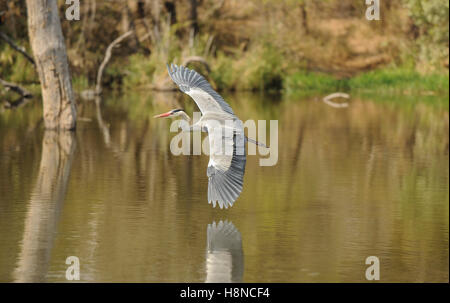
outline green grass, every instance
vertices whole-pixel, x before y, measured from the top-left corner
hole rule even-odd
[[[343,91],[347,91],[350,89],[349,84],[347,79],[339,79],[327,74],[320,73],[316,73],[304,71],[300,71],[286,77],[284,83],[284,87],[286,92],[291,93],[295,93],[299,91],[317,91],[326,92]]]
[[[221,90],[252,91],[266,91],[281,90],[283,85],[283,65],[282,56],[277,49],[268,45],[260,47],[252,47],[245,52],[240,51],[232,56],[226,56],[221,53],[215,58],[211,59],[211,74],[209,75],[213,83]]]
[[[361,90],[382,93],[425,94],[433,94],[448,95],[449,91],[449,77],[448,73],[436,73],[423,75],[411,69],[397,68],[389,68],[376,70],[361,74],[352,78],[344,79],[339,79],[327,74],[315,73],[300,71],[302,72],[296,72],[286,77],[284,83],[286,93],[296,93],[299,91],[319,91],[323,92],[346,91],[357,91]]]
[[[89,83],[88,78],[82,75],[74,75],[72,78],[72,86],[75,92],[80,92],[89,88]]]
[[[20,83],[21,85],[38,82],[38,75],[36,71],[34,66],[26,59],[22,55],[18,55],[18,53],[6,44],[0,44],[0,75],[4,80],[16,83]]]
[[[351,89],[369,89],[411,92],[424,92],[449,93],[449,75],[448,74],[437,74],[439,73],[423,75],[413,70],[398,68],[400,69],[383,69],[371,71],[350,79],[348,83]]]

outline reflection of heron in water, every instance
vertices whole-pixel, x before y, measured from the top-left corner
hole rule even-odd
[[[206,265],[206,278],[205,282],[219,283],[220,282],[242,282],[244,266],[244,261],[241,235],[238,229],[231,222],[225,221],[220,221],[217,225],[215,221],[207,226],[207,242]]]

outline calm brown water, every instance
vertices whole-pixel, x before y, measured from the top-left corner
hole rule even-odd
[[[76,133],[57,134],[42,131],[40,104],[30,104],[18,110],[0,112],[0,281],[65,281],[67,256],[78,256],[81,266],[81,281],[172,282],[234,281],[255,282],[365,282],[366,258],[374,255],[380,259],[381,282],[439,281],[449,282],[449,123],[448,106],[436,106],[427,101],[360,98],[352,99],[349,108],[337,109],[311,98],[286,98],[252,95],[227,96],[240,119],[279,119],[279,161],[275,167],[259,167],[258,156],[248,156],[243,194],[230,210],[213,209],[207,202],[207,156],[173,156],[169,150],[170,138],[169,121],[151,119],[154,114],[182,106],[191,114],[194,107],[192,102],[173,94],[106,97],[99,112],[93,103],[85,102],[79,105],[80,120]]]

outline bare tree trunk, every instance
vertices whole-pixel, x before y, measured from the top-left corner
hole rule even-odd
[[[70,130],[75,128],[76,124],[76,110],[68,64],[66,49],[60,23],[56,0],[26,0],[28,17],[28,27],[30,42],[33,51],[40,80],[43,100],[43,110],[45,127],[48,129],[63,129]]]
[[[165,0],[164,5],[167,11],[170,15],[170,24],[172,25],[177,23],[177,19],[176,8],[174,1],[166,1]]]
[[[154,30],[153,28],[154,34],[153,32],[154,37],[153,42],[154,44],[159,45],[161,38],[160,18],[161,10],[161,5],[160,0],[156,0],[152,1],[151,11],[151,15],[152,15]]]
[[[111,59],[112,53],[113,48],[123,40],[129,36],[133,34],[133,31],[129,31],[114,40],[107,48],[105,57],[99,68],[97,76],[97,80],[95,94],[100,95],[102,91],[102,83],[101,85],[103,72],[110,59]]]
[[[191,30],[194,37],[198,32],[198,24],[197,5],[197,0],[190,0],[191,7],[190,16],[191,26]]]
[[[302,1],[300,5],[302,20],[302,25],[305,32],[305,34],[307,34],[309,33],[308,18],[307,14],[306,5],[305,1]]]

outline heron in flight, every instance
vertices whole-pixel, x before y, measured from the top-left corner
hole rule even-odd
[[[196,103],[202,114],[201,118],[194,124],[190,126],[189,131],[200,131],[207,132],[209,137],[210,157],[207,169],[208,183],[208,203],[215,207],[217,202],[221,209],[231,207],[239,196],[242,190],[246,162],[245,147],[245,141],[247,141],[264,146],[256,141],[247,138],[244,134],[242,122],[234,113],[229,105],[211,86],[204,77],[195,71],[182,66],[173,65],[167,66],[170,77],[177,84],[181,91],[190,96]],[[154,117],[179,117],[189,122],[190,118],[182,109],[175,109]]]

